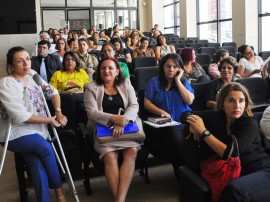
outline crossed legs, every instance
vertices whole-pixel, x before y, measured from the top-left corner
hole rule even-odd
[[[118,163],[119,151],[113,151],[108,153],[104,155],[105,171],[105,175],[108,183],[111,188],[113,194],[115,199],[115,202],[124,202],[126,198],[127,192],[132,179],[135,167],[135,162],[137,154],[137,148],[130,148],[122,150],[123,157],[123,161],[119,169]]]

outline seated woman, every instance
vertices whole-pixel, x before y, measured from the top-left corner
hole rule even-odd
[[[71,94],[76,93],[83,93],[85,85],[89,82],[89,77],[87,73],[82,69],[80,69],[80,61],[76,53],[72,51],[68,51],[64,54],[63,61],[63,69],[61,70],[56,71],[52,76],[49,83],[61,93],[67,93]]]
[[[175,48],[173,45],[168,45],[165,37],[163,34],[161,34],[157,36],[157,43],[155,51],[156,59],[160,62],[162,58],[163,57],[169,53],[176,53]]]
[[[109,143],[100,144],[95,140],[94,146],[96,151],[100,154],[100,158],[104,160],[105,168],[105,175],[108,183],[111,188],[115,201],[120,202],[124,202],[126,198],[127,192],[132,179],[135,167],[135,161],[140,144],[134,141],[119,141],[117,140],[119,136],[123,135],[123,131],[124,127],[130,120],[135,121],[141,125],[140,119],[136,119],[139,106],[138,105],[134,89],[131,84],[130,81],[125,79],[122,74],[118,62],[112,58],[103,58],[99,63],[95,76],[94,81],[86,85],[84,101],[88,117],[88,123],[87,125],[90,130],[90,133],[94,136],[96,129],[96,123],[99,123],[103,125],[107,125],[114,124],[113,131],[113,135],[116,140]],[[120,153],[123,155],[123,161],[119,168],[118,164],[118,160]],[[124,115],[118,115],[119,108],[124,109]]]
[[[107,57],[116,59],[117,61],[116,50],[116,49],[114,45],[110,43],[107,43],[103,45],[101,50],[102,54],[103,57]],[[119,62],[120,69],[122,74],[124,77],[129,79],[130,77],[129,70],[127,64],[123,62]]]
[[[270,158],[263,147],[262,147],[260,134],[257,122],[252,118],[251,105],[251,100],[247,90],[241,84],[232,82],[224,85],[219,94],[217,102],[217,113],[212,114],[213,118],[218,119],[218,124],[215,128],[216,132],[217,133],[213,134],[207,130],[202,119],[196,115],[191,115],[187,117],[187,121],[190,125],[190,131],[194,136],[194,138],[200,141],[204,141],[200,144],[207,144],[211,150],[223,159],[227,158],[232,142],[230,135],[234,134],[238,142],[241,164],[242,168],[240,177],[230,181],[223,191],[220,201],[222,202],[245,201],[257,201],[264,202],[269,201],[270,196],[270,192],[266,191],[266,187],[270,187]]]
[[[196,62],[196,56],[195,52],[193,48],[185,48],[181,51],[180,55],[183,61],[184,67],[184,72],[183,76],[187,79],[188,79],[190,83],[193,83],[198,82],[196,83],[203,82],[210,82],[210,78],[205,72],[201,65]]]
[[[77,52],[79,50],[78,39],[74,38],[71,38],[68,42],[69,50],[72,51]]]
[[[228,56],[220,61],[220,63],[218,69],[221,73],[221,77],[210,82],[208,89],[206,92],[206,104],[208,108],[215,109],[216,107],[216,98],[222,86],[227,83],[233,82],[233,79],[234,73],[237,69],[237,63],[236,59],[230,56]]]
[[[239,62],[238,74],[242,77],[244,78],[249,77],[266,77],[268,76],[267,69],[262,70],[261,68],[263,64],[263,61],[261,57],[255,55],[253,49],[248,45],[243,45],[238,48],[238,49],[241,54],[242,57]]]
[[[36,201],[50,201],[50,195],[49,188],[54,189],[55,191],[58,202],[66,202],[62,186],[61,178],[57,164],[55,155],[51,145],[47,140],[49,136],[49,133],[47,129],[47,124],[51,124],[56,127],[65,126],[67,122],[67,118],[61,113],[61,104],[59,95],[56,89],[55,89],[42,80],[42,84],[46,97],[51,100],[55,111],[55,117],[47,117],[41,93],[36,83],[33,79],[33,75],[37,73],[33,70],[31,70],[31,62],[29,54],[21,47],[12,47],[7,54],[7,70],[8,76],[1,78],[0,82],[1,86],[0,91],[1,118],[0,125],[1,130],[0,135],[0,144],[4,143],[9,123],[11,122],[12,124],[11,132],[8,144],[8,150],[21,154],[25,160],[31,176],[36,196]]]
[[[127,63],[131,63],[132,61],[131,55],[129,51],[125,48],[123,46],[122,42],[120,38],[112,38],[111,43],[115,46],[116,50],[117,59],[118,58],[125,58],[125,59]]]
[[[229,57],[229,52],[225,49],[218,49],[215,54],[214,56],[215,62],[216,63],[211,63],[209,66],[208,71],[211,78],[216,79],[220,78],[221,76],[221,74],[218,68],[220,61],[224,58]]]
[[[90,52],[92,50],[101,50],[102,46],[98,45],[97,41],[93,38],[95,37],[90,37],[86,40],[88,40],[89,46],[88,51]]]
[[[59,38],[57,41],[56,46],[57,47],[55,47],[57,51],[55,52],[54,53],[54,54],[59,56],[61,62],[63,62],[63,57],[65,53],[69,48],[67,43],[65,39],[63,38]]]
[[[147,47],[149,46],[149,42],[148,38],[144,37],[142,39],[141,37],[140,44],[139,48],[135,49],[132,54],[132,58],[141,57],[155,57],[155,53],[152,48]]]
[[[145,109],[157,116],[168,117],[175,121],[180,122],[180,117],[183,112],[191,110],[189,105],[191,105],[194,99],[194,91],[187,80],[183,78],[183,73],[184,73],[182,60],[178,54],[168,54],[163,57],[159,65],[159,76],[152,78],[149,82],[145,91],[144,104]],[[179,126],[174,126],[158,128],[154,128],[145,124],[144,130],[146,135],[145,144],[153,155],[159,158],[170,162],[176,168],[183,164],[183,148],[184,134]]]
[[[131,38],[130,42],[126,47],[130,54],[132,55],[133,51],[138,48],[140,47],[140,40],[138,35],[133,35]]]

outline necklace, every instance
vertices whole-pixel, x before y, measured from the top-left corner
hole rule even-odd
[[[113,97],[110,95],[109,94],[108,100],[111,101],[113,100]]]

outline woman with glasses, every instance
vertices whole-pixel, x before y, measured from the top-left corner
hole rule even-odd
[[[52,77],[50,81],[50,84],[60,92],[58,93],[66,93],[70,94],[77,93],[83,93],[84,89],[84,87],[89,81],[89,77],[87,73],[82,69],[80,67],[80,61],[77,55],[77,54],[72,51],[68,51],[64,54],[63,61],[63,69],[55,72]]]
[[[241,54],[242,57],[239,62],[238,74],[242,77],[244,78],[249,77],[268,77],[267,68],[263,68],[262,70],[263,62],[263,61],[261,57],[255,55],[253,49],[248,45],[243,45],[239,47],[238,50]]]
[[[102,57],[106,57],[113,58],[117,60],[116,52],[117,52],[115,47],[114,45],[110,43],[105,43],[107,44],[104,44],[101,50],[102,54]],[[127,64],[122,62],[119,62],[119,64],[121,72],[125,78],[130,78],[129,70]]]
[[[65,39],[63,38],[59,38],[57,41],[56,46],[57,47],[55,47],[57,51],[55,52],[54,53],[54,54],[59,56],[61,62],[63,62],[63,57],[65,53],[68,49],[68,45]]]

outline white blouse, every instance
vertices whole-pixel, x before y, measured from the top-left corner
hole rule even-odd
[[[37,133],[47,139],[49,134],[47,128],[47,124],[39,124],[23,123],[26,121],[33,115],[42,116],[47,116],[43,101],[41,92],[32,77],[36,73],[33,69],[27,77],[28,79],[26,84],[14,78],[10,77],[4,77],[0,79],[0,129],[1,127],[0,136],[0,142],[5,142],[6,133],[10,120],[12,124],[11,134],[9,140],[12,140],[23,136],[32,134]],[[56,94],[58,94],[58,91],[50,85],[44,81],[42,81],[42,87],[45,97],[49,99]]]

